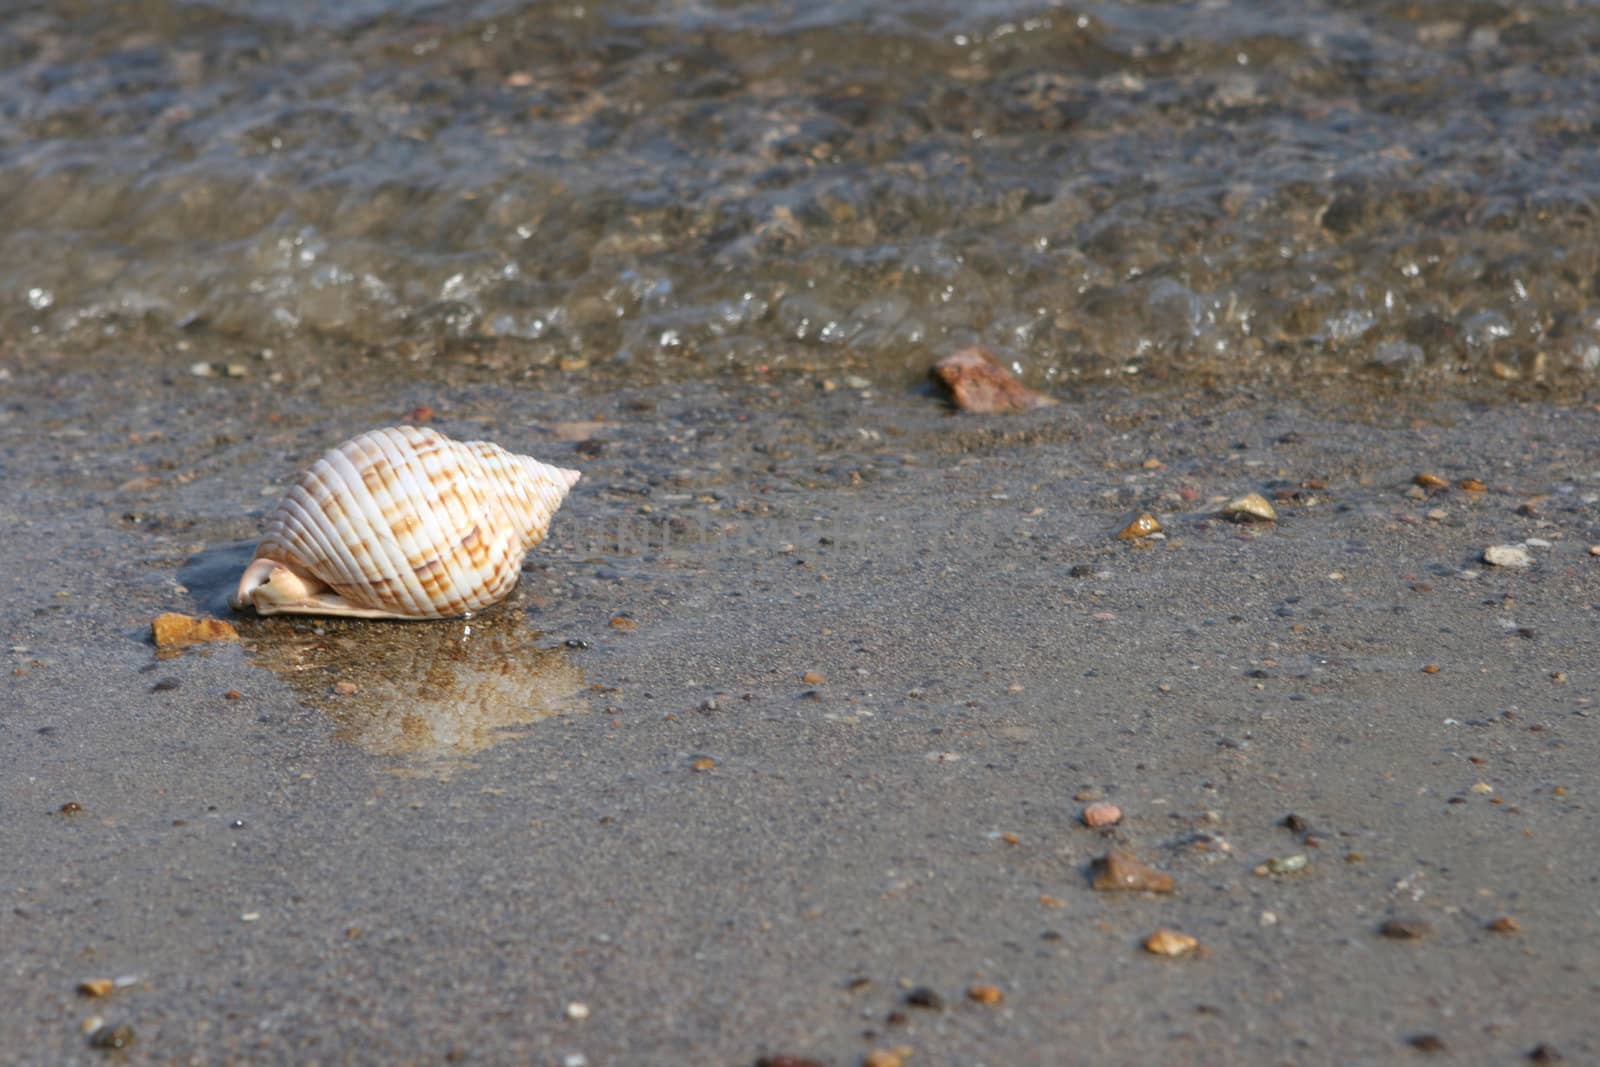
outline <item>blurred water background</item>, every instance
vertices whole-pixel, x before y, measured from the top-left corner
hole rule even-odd
[[[349,345],[381,355],[451,345],[493,346],[506,365],[608,368],[625,375],[695,376],[786,362],[918,377],[938,354],[979,341],[1040,382],[1383,378],[1434,383],[1527,383],[1587,393],[1600,377],[1600,4],[1586,0],[1304,0],[1060,3],[1031,0],[587,0],[581,3],[394,0],[13,0],[0,7],[0,326],[7,345],[100,351],[179,335],[241,350]]]

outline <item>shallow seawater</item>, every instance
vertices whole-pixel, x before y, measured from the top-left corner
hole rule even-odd
[[[134,327],[243,356],[339,340],[402,359],[455,343],[494,344],[510,364],[674,377],[785,363],[917,376],[943,351],[980,341],[1041,382],[1369,374],[1407,381],[1481,379],[1591,388],[1600,369],[1600,129],[1600,19],[1592,2],[1065,4],[1021,0],[785,3],[606,0],[572,5],[483,0],[443,8],[414,1],[153,3],[13,5],[0,18],[0,324],[15,343],[100,350]]]
[[[308,704],[318,707],[336,723],[334,737],[376,756],[393,758],[393,773],[446,778],[468,764],[468,758],[516,737],[541,720],[585,711],[583,673],[561,650],[540,645],[545,636],[527,625],[516,611],[490,617],[422,625],[392,624],[376,634],[370,625],[278,620],[258,625],[252,661],[286,679]]]
[[[247,661],[284,679],[304,702],[332,718],[335,738],[392,761],[389,769],[399,775],[447,778],[467,765],[471,756],[516,737],[532,725],[555,716],[586,712],[584,673],[518,610],[501,605],[473,618],[424,623],[377,622],[283,616],[263,619],[229,612],[225,598],[251,554],[253,541],[213,546],[191,558],[178,575],[199,610],[236,621],[249,654]]]

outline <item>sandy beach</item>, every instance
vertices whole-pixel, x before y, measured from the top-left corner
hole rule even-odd
[[[401,375],[379,361],[294,366],[282,381],[193,375],[187,353],[5,364],[0,609],[10,664],[0,695],[0,845],[8,905],[0,913],[0,1063],[202,1063],[855,1064],[874,1053],[919,1065],[1059,1063],[1390,1063],[1440,1047],[1463,1064],[1597,1056],[1594,772],[1600,652],[1600,412],[1528,401],[1493,406],[1343,388],[1321,404],[1241,390],[1063,394],[1061,406],[1013,418],[954,414],[930,389],[799,371],[647,385],[441,367]],[[271,504],[297,468],[354,430],[401,421],[423,403],[443,432],[494,441],[585,472],[509,602],[473,621],[415,624],[249,618],[220,604]],[[150,619],[168,610],[230,618],[242,639],[167,657],[150,644]],[[1115,847],[1174,878],[1170,894],[1093,889],[1091,863]],[[1236,525],[1216,515],[1223,501],[1254,490],[1275,503],[1276,524]],[[1142,946],[1161,927],[1196,938],[1194,954],[1164,959]],[[1128,543],[1113,535],[1141,511],[1158,518],[1165,536]],[[1484,549],[1525,545],[1530,568],[1488,567]],[[1097,799],[1121,808],[1121,823],[1092,831],[1080,816]]]

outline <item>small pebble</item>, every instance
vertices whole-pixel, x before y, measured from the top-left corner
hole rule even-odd
[[[1426,490],[1434,492],[1448,489],[1449,485],[1448,481],[1431,473],[1424,472],[1416,475],[1413,480],[1414,484]]]
[[[1192,953],[1198,949],[1198,941],[1194,937],[1161,927],[1149,935],[1143,942],[1144,949],[1152,954],[1170,957],[1176,957]]]
[[[1486,928],[1492,932],[1508,934],[1519,932],[1521,928],[1520,922],[1512,916],[1499,916],[1486,924]]]
[[[827,681],[826,675],[818,671],[808,671],[802,675],[801,681],[805,684],[810,685],[820,685]]]
[[[944,1005],[943,999],[937,991],[927,986],[917,986],[908,991],[905,996],[905,1002],[910,1006],[932,1010],[941,1010]]]
[[[863,1067],[903,1067],[905,1060],[910,1053],[908,1049],[901,1047],[893,1049],[876,1049],[866,1054],[863,1058],[862,1063]]]
[[[1091,888],[1102,891],[1143,891],[1159,893],[1171,893],[1176,889],[1175,879],[1169,874],[1157,870],[1143,863],[1130,854],[1120,850],[1113,850],[1091,863]]]
[[[1308,857],[1302,853],[1287,856],[1270,858],[1254,870],[1257,875],[1280,875],[1294,873],[1301,871],[1308,865]]]
[[[1422,919],[1410,918],[1391,918],[1382,923],[1379,928],[1379,932],[1383,937],[1396,940],[1418,940],[1429,936],[1432,932],[1431,924]]]
[[[636,629],[638,624],[634,619],[621,615],[617,615],[610,618],[609,625],[613,628],[618,630],[629,631]]]
[[[1142,513],[1130,522],[1116,534],[1116,539],[1133,540],[1147,537],[1161,532],[1162,528],[1154,516],[1148,513]]]
[[[1474,478],[1466,478],[1458,481],[1457,486],[1462,490],[1473,493],[1480,493],[1486,491],[1486,484],[1479,480]]]
[[[570,1020],[579,1022],[587,1020],[590,1015],[590,1010],[587,1004],[575,1001],[567,1004],[565,1010],[566,1017]]]
[[[359,692],[359,687],[354,683],[347,681],[339,681],[332,686],[332,690],[336,695],[347,696],[354,695]]]
[[[1006,366],[990,352],[980,347],[972,347],[957,352],[938,361],[930,371],[949,391],[953,402],[960,410],[982,414],[1018,412],[1055,405],[1057,401],[1024,386]]]
[[[1532,1062],[1542,1064],[1559,1063],[1564,1061],[1564,1056],[1553,1046],[1542,1042],[1528,1052],[1528,1059]]]
[[[69,815],[79,814],[85,810],[79,802],[73,801],[69,801],[62,804],[58,810],[60,814]]]
[[[1492,566],[1516,569],[1526,569],[1533,565],[1533,558],[1526,548],[1520,545],[1501,544],[1487,547],[1482,554],[1483,561]]]
[[[966,992],[967,997],[974,1002],[990,1006],[1000,1004],[1004,998],[1003,991],[996,986],[984,984],[977,984],[969,987]]]
[[[95,1029],[89,1036],[89,1043],[93,1048],[119,1050],[129,1047],[135,1040],[135,1032],[131,1025],[125,1023],[114,1025],[103,1025]]]
[[[1409,1038],[1408,1043],[1419,1051],[1431,1053],[1445,1051],[1447,1046],[1441,1037],[1432,1033],[1424,1033]]]
[[[1268,501],[1258,493],[1250,493],[1231,500],[1222,508],[1220,514],[1231,521],[1239,523],[1258,522],[1268,523],[1277,521],[1276,512]]]
[[[1091,828],[1097,828],[1116,825],[1122,820],[1123,814],[1120,808],[1115,805],[1105,801],[1099,801],[1088,805],[1083,811],[1081,817],[1084,824]]]
[[[238,641],[238,633],[231,624],[223,620],[207,618],[198,618],[174,612],[168,612],[154,617],[151,625],[153,642],[159,648],[181,648],[199,644],[221,641]]]
[[[708,757],[695,760],[691,765],[691,769],[697,772],[701,772],[708,771],[716,767],[716,761]]]
[[[104,978],[93,978],[80,982],[76,988],[79,995],[92,998],[98,998],[108,996],[115,989],[115,983],[112,979]]]

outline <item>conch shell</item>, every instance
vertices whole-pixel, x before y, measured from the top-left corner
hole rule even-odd
[[[376,618],[433,619],[467,615],[508,596],[518,579],[524,554],[543,538],[560,504],[581,473],[554,467],[487,442],[457,442],[431,429],[402,426],[366,432],[327,452],[304,472],[270,515],[266,531],[230,602],[237,609],[252,605],[260,615],[288,613]]]

